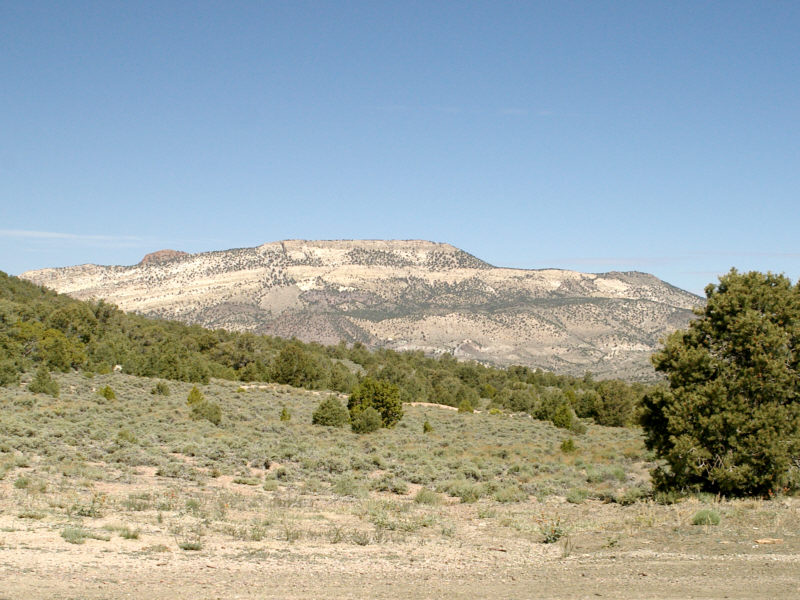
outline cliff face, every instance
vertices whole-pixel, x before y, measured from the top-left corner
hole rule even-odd
[[[140,264],[156,263],[160,263],[177,258],[181,256],[187,256],[186,252],[169,249],[165,249],[150,253],[144,256]]]
[[[649,379],[654,375],[647,359],[664,335],[687,324],[701,299],[642,272],[591,274],[560,270],[528,270],[496,268],[453,246],[423,241],[310,241],[290,240],[249,248],[194,254],[176,254],[126,267],[89,265],[27,272],[20,276],[78,298],[103,298],[126,310],[218,328],[252,331],[327,343],[360,341],[372,347],[454,353],[458,357],[501,364],[521,364],[577,375],[589,370],[599,375]]]

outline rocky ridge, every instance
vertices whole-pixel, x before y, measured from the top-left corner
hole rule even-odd
[[[702,299],[645,273],[633,272],[592,274],[553,269],[533,270],[498,268],[448,244],[419,241],[318,241],[288,240],[255,247],[193,254],[169,254],[131,266],[85,265],[25,272],[21,277],[82,299],[105,299],[128,311],[220,328],[271,334],[330,344],[359,341],[369,346],[440,353],[502,365],[520,364],[579,375],[588,370],[600,376],[650,380],[654,374],[647,360],[662,336],[687,324]]]
[[[144,256],[140,263],[141,264],[165,262],[172,259],[187,255],[189,253],[170,249],[164,249],[150,253]]]

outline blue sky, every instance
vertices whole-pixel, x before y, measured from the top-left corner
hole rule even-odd
[[[783,272],[796,281],[800,275],[800,3],[794,2],[187,2],[48,2],[4,0],[0,8],[0,269],[15,274],[28,269],[86,263],[133,264],[152,249],[173,248],[192,252],[250,246],[281,239],[425,239],[452,243],[497,266],[646,271],[695,293],[732,267]]]

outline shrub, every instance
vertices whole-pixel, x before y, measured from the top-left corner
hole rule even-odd
[[[289,410],[284,406],[281,411],[280,416],[279,418],[281,422],[287,422],[291,420],[291,414]]]
[[[193,404],[191,412],[192,418],[196,420],[204,419],[215,425],[219,425],[221,421],[221,408],[217,403],[204,400],[199,403]]]
[[[429,421],[426,419],[423,424],[423,433],[429,433],[433,431],[433,428]]]
[[[522,502],[528,500],[528,494],[518,486],[514,485],[503,485],[494,491],[493,498],[498,502],[503,503]]]
[[[128,429],[122,427],[119,431],[116,437],[118,442],[123,442],[133,444],[135,444],[137,441],[135,434]]]
[[[542,518],[539,522],[539,530],[543,537],[543,543],[548,544],[555,543],[568,533],[562,522],[560,517],[555,517],[553,518]]]
[[[440,495],[434,491],[427,488],[421,488],[415,496],[414,501],[419,504],[432,505],[438,505],[442,503],[442,499]]]
[[[453,497],[458,497],[462,503],[472,503],[477,501],[485,492],[485,488],[480,484],[470,482],[466,480],[454,480],[446,483],[444,487],[446,492]]]
[[[563,429],[572,429],[575,418],[573,410],[564,402],[557,405],[550,417],[550,421],[557,427]]]
[[[615,380],[601,381],[597,386],[598,397],[594,407],[593,414],[587,415],[593,417],[598,425],[622,427],[635,421],[636,395],[630,386],[621,381]]]
[[[717,526],[720,522],[720,516],[717,511],[710,509],[702,509],[693,515],[692,522],[693,525],[712,525]]]
[[[202,542],[194,540],[192,541],[179,541],[177,544],[179,548],[185,551],[198,551],[202,550],[203,546]]]
[[[131,529],[128,527],[123,527],[119,532],[120,536],[125,539],[131,539],[138,540],[141,533],[139,529]]]
[[[579,419],[575,418],[572,423],[571,427],[568,429],[573,433],[578,435],[582,435],[587,432],[587,428],[585,424],[580,421]]]
[[[106,385],[98,391],[99,395],[107,400],[112,400],[116,399],[116,395],[113,389],[108,385]]]
[[[18,384],[20,380],[20,375],[15,363],[13,360],[8,359],[0,361],[0,386],[6,386]]]
[[[312,389],[320,387],[325,381],[327,374],[317,357],[310,353],[305,351],[299,343],[289,342],[275,358],[271,366],[270,376],[273,381],[297,387]]]
[[[661,388],[644,395],[642,417],[646,446],[667,462],[668,468],[657,468],[652,475],[657,490],[684,489],[729,495],[765,495],[797,483],[797,458],[800,454],[800,318],[800,285],[793,286],[785,276],[753,272],[742,275],[733,270],[706,288],[707,303],[685,330],[676,332],[669,336],[663,349],[651,357],[656,370],[666,373],[669,388]]]
[[[312,415],[312,424],[333,427],[342,427],[348,423],[350,417],[347,408],[340,402],[336,396],[331,395],[326,399],[322,401]]]
[[[587,498],[589,494],[588,490],[581,488],[572,488],[568,493],[566,497],[567,502],[574,504],[580,504],[584,502]]]
[[[163,382],[158,382],[151,390],[151,394],[165,396],[169,396],[171,392],[169,387],[167,383]]]
[[[382,421],[380,413],[372,407],[368,407],[356,413],[356,415],[351,419],[351,424],[352,430],[356,433],[362,434],[374,432],[381,428],[382,424]]]
[[[359,482],[349,475],[345,475],[336,480],[333,484],[331,490],[336,494],[342,496],[361,497],[365,495],[365,490]]]
[[[60,388],[58,382],[53,379],[45,366],[41,365],[37,370],[35,375],[28,387],[29,391],[36,393],[43,393],[55,397],[59,397]]]
[[[362,412],[371,407],[378,412],[383,427],[392,427],[402,419],[403,413],[402,404],[398,387],[387,381],[373,379],[366,376],[362,381],[353,391],[348,402],[348,408],[353,420]]]
[[[561,444],[560,448],[563,453],[574,453],[577,449],[574,441],[572,438],[568,438],[563,440]]]
[[[474,409],[469,399],[464,398],[459,404],[458,409],[458,413],[473,413]]]
[[[201,391],[196,387],[198,386],[193,386],[189,393],[187,397],[187,405],[191,406],[199,404],[205,401],[205,398]]]
[[[110,541],[110,536],[77,527],[67,527],[61,531],[61,537],[66,541],[73,544],[83,544],[86,539],[92,539],[104,541]]]

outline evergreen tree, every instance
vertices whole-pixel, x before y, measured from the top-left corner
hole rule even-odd
[[[194,385],[187,396],[187,405],[191,406],[199,404],[205,401],[205,398],[201,391]]]
[[[341,427],[347,424],[350,419],[348,410],[338,399],[335,395],[331,395],[320,403],[312,416],[312,424],[335,427]]]
[[[371,433],[381,428],[382,424],[381,414],[377,410],[370,406],[360,411],[352,418],[351,427],[354,432],[362,434],[367,433]]]
[[[359,413],[371,407],[380,414],[383,427],[392,427],[402,419],[403,413],[399,390],[397,386],[386,381],[379,381],[366,376],[362,381],[353,391],[348,402],[348,407],[352,419],[356,418]]]
[[[55,397],[59,397],[60,387],[58,382],[53,379],[44,364],[39,366],[33,379],[28,387],[29,391],[36,393],[43,393]]]
[[[800,286],[793,286],[785,276],[753,272],[741,274],[734,270],[706,288],[707,303],[687,330],[677,331],[667,339],[664,348],[653,356],[654,367],[667,375],[668,387],[651,392],[644,397],[642,422],[646,436],[646,445],[667,461],[668,469],[654,470],[654,483],[661,489],[686,488],[730,495],[762,495],[784,487],[798,487],[800,460]]]
[[[310,389],[319,387],[324,383],[326,374],[318,362],[315,356],[303,349],[298,343],[293,342],[286,345],[280,352],[273,362],[271,373],[272,380],[278,383],[286,384],[296,387],[304,387]]]

